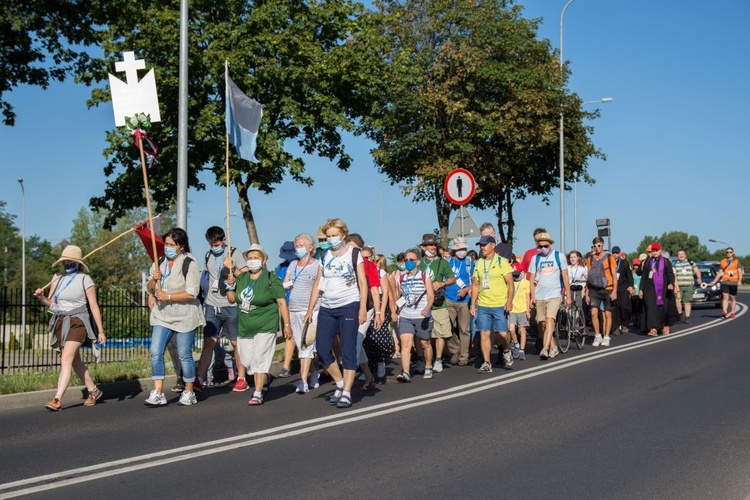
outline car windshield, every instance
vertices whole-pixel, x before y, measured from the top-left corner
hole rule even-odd
[[[716,272],[714,268],[710,266],[699,266],[702,281],[708,281],[712,280],[716,276]]]

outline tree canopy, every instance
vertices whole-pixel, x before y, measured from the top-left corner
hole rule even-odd
[[[377,167],[395,183],[401,183],[415,201],[434,200],[441,233],[446,238],[451,207],[442,192],[444,178],[453,168],[462,167],[471,171],[477,181],[477,193],[470,203],[480,208],[495,208],[498,216],[499,234],[502,240],[513,240],[513,201],[531,194],[548,195],[556,186],[556,158],[558,150],[558,120],[561,109],[566,113],[566,179],[591,181],[585,170],[587,158],[598,154],[588,136],[592,129],[583,124],[582,119],[597,116],[580,110],[581,99],[564,91],[567,72],[560,73],[559,62],[547,41],[537,40],[538,21],[521,18],[522,9],[511,1],[495,0],[480,3],[464,0],[386,0],[377,4],[357,39],[360,44],[373,50],[358,51],[361,66],[380,76],[379,83],[366,89],[379,96],[369,100],[373,107],[366,112],[361,130],[377,143],[373,153]]]
[[[213,171],[217,184],[225,184],[224,63],[228,61],[231,78],[244,92],[266,106],[258,138],[257,165],[239,159],[232,149],[230,179],[239,194],[243,214],[251,241],[257,242],[248,190],[251,186],[269,194],[286,176],[311,186],[314,179],[306,174],[304,158],[290,151],[295,144],[304,154],[314,154],[332,160],[340,169],[347,169],[352,161],[345,151],[340,132],[354,127],[344,102],[346,91],[339,76],[342,70],[333,55],[356,27],[361,6],[348,0],[326,0],[319,2],[299,0],[269,0],[260,2],[195,0],[190,3],[189,98],[189,185],[198,189],[206,188],[198,181],[198,173],[206,168]],[[158,210],[168,209],[174,197],[176,180],[178,109],[179,0],[161,1],[147,0],[129,6],[100,33],[105,60],[93,79],[103,80],[123,51],[132,50],[155,69],[162,121],[154,126],[149,134],[161,148],[156,165],[149,171],[155,204]],[[123,131],[111,130],[108,134],[106,175],[110,177],[103,195],[91,200],[92,209],[106,209],[105,225],[110,226],[129,209],[143,205],[142,183],[137,156]],[[97,88],[92,94],[91,106],[110,100],[108,88]]]

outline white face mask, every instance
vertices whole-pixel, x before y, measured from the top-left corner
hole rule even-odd
[[[339,236],[329,236],[331,237],[327,237],[327,241],[331,246],[331,247],[335,249],[339,247],[340,246],[342,242],[342,238]]]
[[[540,253],[545,256],[549,254],[550,252],[550,248],[549,246],[547,247],[541,247],[540,249]]]
[[[260,270],[262,267],[262,261],[258,259],[249,259],[251,260],[247,260],[247,265],[248,269],[252,272],[256,272]]]
[[[464,259],[467,255],[467,250],[459,250],[455,252],[455,256],[459,259]]]
[[[426,250],[425,249],[425,253],[426,257],[431,258],[435,257],[436,255],[436,254],[430,251]]]

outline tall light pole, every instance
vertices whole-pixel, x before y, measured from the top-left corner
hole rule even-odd
[[[572,4],[574,0],[569,0],[565,5],[562,10],[560,18],[560,62],[561,92],[559,128],[559,163],[560,215],[560,249],[564,254],[565,250],[565,219],[564,186],[564,110],[563,106],[564,94],[564,69],[563,46],[563,27],[564,15],[568,7]]]
[[[22,274],[21,321],[22,330],[21,337],[21,350],[25,349],[26,325],[26,275],[25,252],[25,191],[22,177],[18,179],[22,193],[21,202],[21,223],[22,245]]]
[[[188,11],[188,0],[180,0],[180,23],[178,79],[178,149],[176,206],[177,226],[187,231],[187,199],[188,183],[187,174],[188,152]]]
[[[575,249],[579,250],[578,229],[577,197],[577,179],[574,182],[574,247]],[[614,99],[610,97],[605,97],[599,100],[589,101],[584,101],[582,105],[606,103],[612,102]]]
[[[714,239],[708,239],[709,242],[715,243],[719,243],[725,245],[726,247],[730,247],[731,245],[723,241]]]

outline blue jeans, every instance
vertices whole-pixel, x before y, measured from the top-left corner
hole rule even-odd
[[[339,332],[342,361],[342,365],[345,370],[356,370],[358,366],[357,361],[357,337],[359,324],[358,317],[360,304],[358,301],[336,308],[329,309],[321,307],[318,314],[316,341],[317,352],[322,362],[328,367],[336,361],[332,350],[333,340],[337,332]]]
[[[192,350],[197,329],[187,332],[177,332],[166,327],[157,325],[153,327],[151,347],[151,363],[152,379],[157,380],[163,380],[165,376],[164,354],[168,343],[172,336],[176,336],[178,352],[182,368],[182,373],[184,382],[194,382],[196,373],[195,364],[193,357]]]

